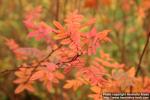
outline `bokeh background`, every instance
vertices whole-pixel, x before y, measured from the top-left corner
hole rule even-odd
[[[42,19],[51,26],[54,19],[62,23],[63,23],[65,17],[68,13],[77,9],[79,12],[85,16],[84,20],[87,20],[92,17],[96,18],[96,23],[95,25],[98,30],[101,31],[105,29],[109,29],[113,31],[108,35],[111,37],[112,41],[104,45],[99,49],[102,49],[108,53],[119,62],[126,65],[127,69],[132,66],[136,67],[139,61],[139,58],[144,47],[147,37],[147,35],[150,30],[150,0],[0,0],[0,70],[4,70],[13,68],[20,64],[15,58],[13,53],[8,48],[5,44],[5,38],[11,38],[15,40],[18,44],[22,46],[34,47],[43,48],[43,42],[38,42],[34,39],[27,38],[28,31],[23,23],[25,12],[38,6],[41,6],[43,9],[42,15]],[[69,90],[62,90],[62,86],[61,86],[64,82],[59,86],[55,86],[56,90],[52,90],[52,93],[48,93],[41,89],[42,87],[39,86],[39,93],[34,95],[27,92],[17,95],[14,94],[14,90],[15,86],[11,81],[16,77],[11,72],[9,76],[4,76],[0,74],[0,100],[62,100],[58,97],[65,96],[70,100],[86,100],[90,99],[85,96],[88,92],[86,87],[83,88],[82,91],[79,90],[74,93]],[[150,70],[149,64],[150,66],[150,47],[147,48],[142,64],[143,70],[144,68],[148,74]]]

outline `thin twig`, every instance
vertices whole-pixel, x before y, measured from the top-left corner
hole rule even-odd
[[[73,58],[67,61],[61,62],[56,63],[56,65],[65,64],[70,63],[77,60],[77,59],[82,55],[78,54],[76,55],[73,57],[71,57]]]
[[[143,57],[145,53],[147,47],[149,43],[150,37],[150,31],[148,34],[146,43],[141,55],[139,61],[139,65],[138,63],[137,69],[135,73],[135,77],[137,77],[138,73],[141,69],[141,65]]]
[[[38,62],[39,63],[35,65],[33,71],[32,69],[31,73],[28,78],[26,82],[24,83],[27,83],[30,79],[36,70],[41,64],[43,62],[49,58],[55,51],[59,50],[62,46],[61,44],[59,47],[51,51],[45,58]]]

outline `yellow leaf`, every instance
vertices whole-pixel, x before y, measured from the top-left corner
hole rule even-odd
[[[55,34],[54,39],[57,40],[62,39],[67,37],[68,35],[69,34],[61,33],[56,35]]]
[[[97,86],[93,86],[92,88],[91,86],[91,90],[96,93],[100,93],[101,92],[101,88]]]
[[[81,81],[77,80],[75,80],[73,87],[73,89],[74,91],[78,89],[82,84]]]
[[[74,83],[74,81],[72,80],[67,80],[67,82],[64,86],[65,89],[68,89],[72,87]]]
[[[64,88],[69,89],[69,88],[73,88],[73,90],[77,90],[83,83],[81,81],[77,80],[69,80],[68,79],[67,84],[64,85]]]

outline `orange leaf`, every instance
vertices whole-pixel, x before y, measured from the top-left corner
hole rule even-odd
[[[44,73],[43,71],[39,71],[35,72],[31,77],[30,80],[35,80],[39,79],[43,77]]]
[[[64,88],[69,89],[69,88],[73,88],[73,90],[77,90],[79,87],[80,86],[83,84],[81,81],[77,80],[67,80],[67,84],[64,85]]]
[[[25,88],[27,88],[25,89],[31,92],[35,92],[35,90],[31,84],[27,84]]]
[[[74,81],[70,80],[67,80],[67,84],[64,85],[64,88],[67,89],[71,88],[73,85]]]
[[[15,80],[12,82],[18,84],[21,83],[22,83],[26,81],[24,78],[20,78]]]
[[[97,21],[96,20],[95,18],[91,18],[90,20],[81,26],[81,28],[92,25],[93,24]]]
[[[91,86],[91,90],[96,93],[100,93],[101,92],[101,88],[97,86],[93,86],[92,88]]]
[[[25,85],[24,84],[20,84],[15,90],[16,95],[17,94],[21,92],[25,89]]]
[[[46,87],[48,91],[49,93],[51,89],[51,84],[47,84]]]
[[[59,79],[64,79],[65,78],[63,74],[57,71],[57,72],[54,73],[55,77]]]
[[[75,83],[73,89],[76,90],[82,85],[82,82],[78,80],[75,80]]]
[[[64,32],[65,31],[62,25],[57,21],[53,21],[53,24],[60,30]]]
[[[130,68],[127,72],[129,76],[134,77],[135,73],[135,68],[133,67],[131,68]]]
[[[61,41],[61,44],[66,45],[71,43],[71,40],[69,39],[65,39]]]
[[[61,33],[63,34],[58,34],[54,36],[54,39],[57,40],[65,38],[69,35],[67,34]]]

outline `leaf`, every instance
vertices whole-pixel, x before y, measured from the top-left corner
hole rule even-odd
[[[71,43],[71,40],[69,39],[65,39],[61,41],[62,46],[63,45],[67,45]]]
[[[53,21],[53,23],[59,30],[64,32],[65,30],[61,24],[57,21]]]
[[[16,84],[24,83],[26,80],[22,78],[20,78],[15,80],[12,82]]]
[[[54,31],[56,31],[44,22],[40,22],[40,24],[35,27],[37,28],[33,29],[31,30],[33,31],[29,32],[28,37],[33,37],[38,41],[42,39],[43,39],[47,42],[51,42],[52,41],[50,36],[50,32],[51,33]]]
[[[76,46],[77,47],[76,50],[79,46],[80,48],[80,36],[81,32],[80,34],[79,30],[81,26],[81,21],[83,20],[83,16],[77,13],[79,12],[76,10],[75,11],[69,14],[68,15],[66,19],[65,18],[65,22],[67,26],[68,31],[67,29],[67,31],[70,35],[71,39]]]
[[[35,92],[35,90],[31,84],[27,84],[25,88],[27,88],[25,89],[31,92]]]
[[[89,33],[88,33],[90,38],[92,38],[96,36],[97,34],[96,35],[97,32],[95,27],[93,28],[92,29]]]
[[[20,84],[15,90],[16,95],[17,94],[21,92],[25,89],[25,85],[24,84]]]
[[[88,55],[91,55],[96,54],[96,51],[99,46],[100,48],[100,42],[105,41],[109,41],[109,37],[108,39],[107,35],[109,31],[110,30],[106,30],[98,33],[95,27],[93,27],[91,31],[86,34],[87,41],[86,39],[87,43],[86,42],[87,48],[88,49],[87,51]]]
[[[68,80],[67,81],[67,82],[64,86],[63,88],[68,89],[72,87],[74,83],[74,81]]]
[[[124,64],[120,64],[118,63],[107,54],[102,51],[100,51],[100,53],[101,57],[96,57],[95,60],[96,61],[99,63],[100,63],[101,66],[112,68],[123,68],[124,66]]]
[[[16,42],[15,40],[11,39],[7,39],[6,38],[5,43],[11,50],[15,50],[15,49],[19,48],[19,46]]]
[[[73,28],[73,27],[76,28],[80,26],[80,22],[83,20],[83,16],[77,13],[79,12],[76,10],[73,12],[68,14],[66,19],[65,20],[65,21],[68,26],[68,27]]]
[[[31,84],[29,83],[25,84],[20,84],[15,90],[16,95],[17,94],[25,90],[27,90],[31,92],[35,92],[35,90]]]
[[[61,79],[61,80],[65,78],[65,76],[61,73],[57,71],[58,72],[54,72],[54,76],[59,79]]]
[[[101,92],[101,88],[97,86],[93,86],[92,88],[91,86],[91,90],[95,93],[100,93]]]
[[[44,56],[45,56],[44,52],[36,48],[33,48],[25,47],[23,48],[19,48],[15,50],[15,54],[20,57],[27,56],[25,57],[31,58],[35,57],[35,58],[39,59],[43,57]]]
[[[83,83],[81,81],[77,80],[67,80],[67,82],[64,86],[65,89],[73,88],[74,91],[78,89]]]
[[[24,73],[20,71],[16,71],[15,74],[16,76],[21,78],[22,77],[24,76]]]
[[[25,17],[25,21],[28,20],[34,20],[40,17],[41,11],[42,11],[42,7],[40,6],[38,6],[33,9],[28,10],[25,15],[27,15]]]
[[[31,76],[30,80],[33,80],[31,81],[36,80],[42,78],[44,76],[44,72],[41,70],[36,72]]]
[[[48,81],[46,85],[46,89],[47,89],[49,93],[51,89],[51,83]]]
[[[91,18],[90,20],[81,26],[81,28],[92,25],[96,22],[96,19],[95,18]]]
[[[131,67],[127,72],[127,73],[130,77],[134,77],[135,73],[135,67]]]
[[[76,90],[82,85],[82,82],[78,80],[76,80],[76,84],[74,85],[73,89]]]
[[[68,34],[64,33],[61,33],[54,36],[55,41],[56,40],[58,40],[68,37]]]
[[[53,71],[57,69],[59,67],[55,64],[50,62],[45,62],[41,64],[44,65],[47,67],[48,71]]]
[[[111,32],[111,30],[105,30],[101,32],[100,31],[99,36],[100,40],[105,40],[105,39],[108,35],[109,32]]]

